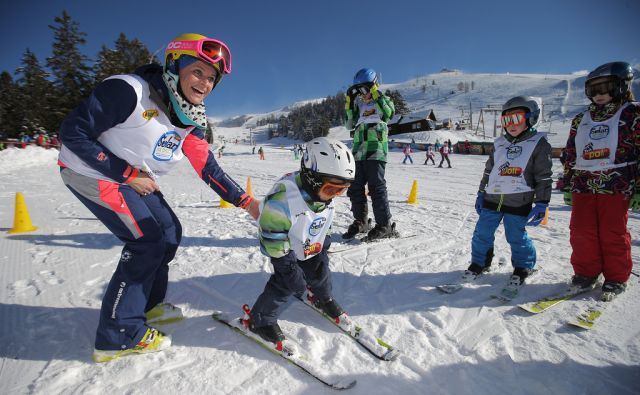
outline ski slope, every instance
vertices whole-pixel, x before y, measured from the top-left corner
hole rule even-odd
[[[470,141],[482,141],[486,138],[492,139],[501,134],[499,113],[485,111],[489,109],[499,109],[510,98],[520,95],[528,95],[538,98],[542,106],[541,115],[538,130],[548,133],[548,139],[553,147],[564,147],[567,138],[571,120],[577,113],[584,110],[589,103],[584,93],[584,83],[588,71],[581,71],[569,74],[468,73],[460,71],[448,71],[420,76],[401,82],[382,81],[380,91],[395,90],[400,92],[412,114],[426,116],[428,111],[432,110],[439,121],[446,119],[457,121],[468,117],[471,109],[473,123],[469,129],[473,129],[474,133],[467,136]],[[264,114],[247,114],[245,126],[255,126],[257,121],[264,118],[286,116],[292,109],[309,103],[322,101],[322,98],[297,102],[284,108]],[[636,97],[640,97],[640,75],[638,65],[634,65],[635,77],[631,88]],[[430,133],[420,132],[411,134],[417,142],[426,142]],[[482,115],[483,122],[479,123],[481,109],[485,109]],[[494,122],[497,127],[494,136]]]
[[[218,209],[219,198],[200,181],[185,159],[173,173],[159,180],[161,189],[183,224],[184,238],[171,267],[167,299],[183,309],[186,320],[162,328],[173,336],[173,347],[162,353],[124,358],[100,365],[90,361],[102,294],[119,259],[121,244],[62,184],[56,164],[56,151],[30,147],[26,150],[9,149],[0,152],[0,351],[0,394],[94,394],[117,393],[140,394],[327,394],[333,392],[301,371],[209,318],[215,309],[240,314],[242,303],[253,303],[272,271],[268,260],[260,254],[255,223],[242,209]],[[415,165],[402,165],[402,152],[393,150],[388,158],[387,177],[391,210],[399,232],[415,237],[359,247],[331,255],[334,296],[354,319],[403,352],[396,362],[383,362],[373,358],[331,324],[299,302],[292,302],[280,321],[285,332],[298,338],[311,357],[332,377],[358,380],[348,394],[637,394],[640,377],[640,317],[638,277],[631,276],[631,287],[608,309],[595,328],[588,332],[567,326],[566,321],[581,310],[588,295],[563,304],[534,317],[511,304],[500,304],[488,296],[507,281],[512,268],[498,266],[500,256],[509,261],[510,251],[500,227],[496,239],[495,270],[473,287],[452,295],[440,294],[434,287],[456,279],[469,264],[471,239],[477,216],[472,206],[486,157],[451,155],[453,169],[422,165],[424,152],[414,154]],[[542,271],[522,290],[516,302],[528,302],[558,290],[570,276],[569,208],[563,204],[561,194],[553,193],[549,225],[530,229]],[[260,141],[266,151],[266,161],[259,161],[249,146],[227,142],[224,155],[219,161],[225,170],[243,186],[250,175],[255,195],[263,196],[278,177],[299,167],[289,149],[292,142],[281,139],[272,142]],[[13,220],[15,192],[23,192],[36,232],[7,236]],[[634,272],[640,272],[640,214],[630,213],[629,225],[633,239]],[[348,198],[338,197],[334,233],[342,233],[351,221]],[[405,204],[413,181],[417,179],[419,204]],[[239,128],[217,130],[228,138],[248,132]],[[343,127],[332,132],[344,139]],[[554,162],[554,174],[561,166]]]

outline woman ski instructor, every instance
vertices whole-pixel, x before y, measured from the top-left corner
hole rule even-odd
[[[197,34],[183,34],[171,41],[166,48],[164,66],[153,64],[140,67],[133,74],[113,76],[98,84],[94,91],[73,110],[62,123],[60,133],[62,144],[59,161],[63,181],[70,190],[124,245],[119,262],[103,297],[93,356],[95,362],[104,362],[129,354],[159,351],[171,346],[171,338],[151,326],[151,315],[159,315],[176,308],[163,302],[168,284],[168,264],[174,257],[181,240],[182,232],[180,222],[160,191],[156,178],[168,173],[185,155],[203,181],[225,200],[245,209],[255,220],[259,213],[259,202],[253,199],[220,168],[204,137],[207,123],[204,100],[221,80],[223,75],[231,73],[231,53],[223,42]]]

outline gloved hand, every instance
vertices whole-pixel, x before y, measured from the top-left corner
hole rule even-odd
[[[630,208],[634,211],[639,211],[640,209],[640,191],[636,191],[634,195],[632,197],[630,203]]]
[[[378,90],[379,87],[377,83],[375,85],[374,83],[370,89],[370,90],[373,99],[376,100],[380,97],[380,94]]]
[[[572,206],[572,192],[567,190],[566,189],[563,193],[564,201],[566,205]]]
[[[478,191],[477,193],[477,197],[475,203],[475,209],[478,215],[480,215],[481,210],[483,206],[484,197],[485,193],[484,191]]]
[[[351,109],[351,105],[352,99],[350,94],[347,94],[345,98],[345,110],[348,111]]]
[[[536,202],[529,214],[528,218],[527,226],[538,226],[544,218],[546,211],[548,207],[548,204],[543,202]]]

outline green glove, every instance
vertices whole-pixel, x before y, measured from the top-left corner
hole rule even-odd
[[[630,201],[630,206],[631,210],[636,211],[640,211],[640,191],[636,191],[632,197]]]
[[[373,99],[376,100],[380,97],[380,94],[378,90],[378,84],[373,84],[373,85],[370,90]]]
[[[351,99],[350,95],[346,95],[345,102],[345,110],[347,111],[351,109]]]
[[[570,191],[564,191],[564,201],[566,205],[572,206],[572,192]]]

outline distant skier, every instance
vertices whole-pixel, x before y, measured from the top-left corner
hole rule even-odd
[[[412,165],[413,163],[413,161],[411,155],[413,152],[409,144],[406,144],[403,150],[404,155],[404,159],[402,163],[403,164],[405,164],[407,160],[408,159]]]
[[[391,222],[391,212],[389,206],[385,176],[385,171],[388,153],[388,129],[387,122],[393,117],[395,110],[393,100],[379,92],[378,75],[373,69],[365,68],[358,71],[354,77],[353,84],[347,91],[345,101],[346,123],[347,129],[354,129],[352,150],[356,163],[356,172],[355,179],[347,193],[350,199],[354,221],[343,235],[345,239],[353,238],[359,233],[368,232],[366,239],[370,240],[395,236],[395,224]],[[367,196],[365,190],[366,185],[371,198],[376,225],[373,229],[369,229]]]
[[[169,266],[182,239],[182,229],[178,219],[161,192],[155,177],[168,173],[185,155],[200,178],[225,200],[247,210],[254,219],[258,217],[259,203],[246,193],[218,164],[205,139],[207,121],[204,101],[224,75],[231,73],[231,56],[226,45],[220,41],[196,34],[183,34],[174,39],[166,48],[164,67],[154,64],[142,66],[132,74],[113,76],[99,83],[93,92],[68,115],[60,127],[61,148],[59,158],[61,177],[68,188],[124,245],[120,259],[103,297],[93,356],[95,362],[104,362],[127,355],[160,351],[171,345],[171,338],[154,327],[152,320],[174,319],[182,314],[178,308],[164,301],[167,289]],[[83,339],[76,339],[81,347]]]
[[[442,168],[443,163],[446,159],[448,166],[448,168],[452,168],[451,163],[449,159],[449,154],[450,150],[446,142],[439,149],[441,156],[441,160],[438,167]]]
[[[302,297],[308,286],[310,301],[330,317],[335,319],[346,313],[333,298],[328,252],[331,241],[329,233],[335,213],[332,199],[344,193],[354,179],[355,165],[351,152],[343,143],[322,137],[308,141],[301,163],[300,171],[288,174],[278,180],[264,200],[259,219],[259,235],[261,252],[269,257],[274,271],[250,312],[251,322],[250,330],[269,342],[278,343],[286,338],[276,320],[287,306],[287,301],[291,295]]]
[[[434,166],[435,166],[435,159],[434,161],[435,155],[433,151],[433,146],[429,145],[426,152],[426,158],[424,164],[425,165],[427,165],[429,160],[431,161]]]
[[[472,249],[471,264],[465,272],[465,278],[474,278],[489,269],[493,256],[495,232],[500,223],[504,222],[505,236],[511,248],[511,260],[514,270],[506,289],[510,292],[515,292],[521,286],[536,264],[536,250],[532,241],[528,236],[525,226],[538,226],[543,219],[551,196],[552,186],[552,172],[551,147],[543,133],[539,133],[535,128],[540,112],[539,104],[532,98],[525,96],[518,96],[507,101],[502,108],[501,122],[507,133],[494,141],[494,151],[487,160],[477,196],[475,208],[479,216],[472,239]]]
[[[259,147],[258,152],[260,161],[261,160],[265,160],[265,156],[263,147]]]
[[[633,265],[631,251],[631,236],[627,227],[629,208],[640,210],[640,175],[638,163],[640,159],[640,103],[635,102],[631,89],[634,72],[627,62],[612,62],[600,66],[588,74],[585,83],[585,94],[592,102],[586,110],[576,115],[572,122],[565,149],[564,174],[564,197],[566,204],[572,205],[570,224],[571,262],[574,272],[572,284],[580,288],[593,287],[599,275],[603,273],[602,297],[603,301],[610,301],[625,290]]]

